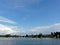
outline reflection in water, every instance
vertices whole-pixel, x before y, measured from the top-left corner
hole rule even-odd
[[[0,45],[60,45],[60,39],[56,39],[46,38],[40,38],[42,39],[38,38],[0,38]]]
[[[0,38],[0,45],[11,45],[11,42],[9,38]]]

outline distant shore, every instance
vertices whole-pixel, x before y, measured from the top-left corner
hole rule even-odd
[[[27,34],[23,36],[17,35],[12,35],[8,34],[4,35],[0,35],[0,38],[60,38],[60,32],[54,32],[52,33],[51,31],[51,34],[42,34],[42,33],[34,35],[33,34],[31,35],[27,35]]]

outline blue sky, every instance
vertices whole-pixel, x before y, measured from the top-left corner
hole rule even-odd
[[[0,21],[0,24],[4,25],[4,26],[7,25],[7,26],[17,26],[18,28],[21,30],[20,28],[22,28],[23,31],[21,31],[26,33],[28,31],[28,32],[31,31],[33,29],[37,30],[37,29],[35,29],[35,28],[43,26],[45,28],[46,26],[51,26],[52,25],[58,24],[59,25],[60,24],[60,0],[0,0],[0,17],[1,19],[0,20],[2,20],[2,21]],[[44,33],[48,32],[48,31],[45,32],[44,29],[42,32],[44,31]],[[51,30],[49,29],[50,31],[49,32],[52,32],[52,29]],[[19,27],[21,27],[19,28]],[[43,30],[41,29],[41,30]],[[30,30],[28,31],[28,30]],[[8,20],[7,19],[8,19]],[[39,28],[40,29],[40,28]],[[27,31],[26,31],[27,30]],[[54,31],[54,30],[53,31]]]

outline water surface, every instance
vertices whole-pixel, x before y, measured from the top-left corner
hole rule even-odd
[[[0,45],[60,45],[60,39],[47,38],[40,38],[42,39],[38,38],[0,38]]]

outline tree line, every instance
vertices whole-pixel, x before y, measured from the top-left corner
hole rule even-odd
[[[42,34],[42,33],[34,35],[35,34],[29,35],[27,34],[23,36],[17,35],[5,34],[7,35],[0,35],[0,37],[20,37],[31,38],[60,38],[60,32],[51,32],[51,34]]]

